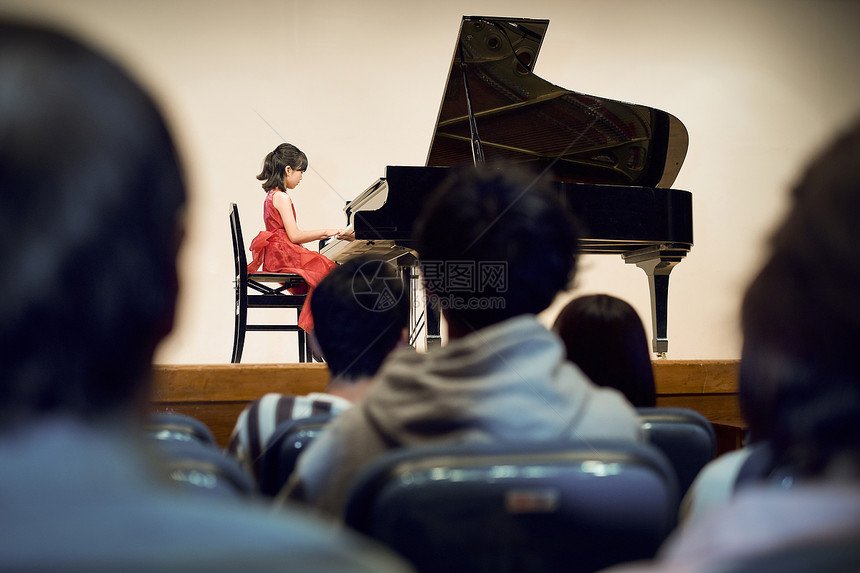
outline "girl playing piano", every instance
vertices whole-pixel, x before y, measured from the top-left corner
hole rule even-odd
[[[263,272],[294,273],[303,277],[309,286],[290,290],[294,294],[309,293],[337,264],[320,254],[307,249],[301,244],[329,237],[348,238],[338,229],[326,229],[304,230],[297,226],[295,208],[288,193],[300,183],[308,162],[306,155],[292,144],[282,143],[265,156],[262,172],[256,177],[263,182],[262,187],[267,193],[263,207],[264,228],[249,245],[254,260],[248,265],[248,273],[256,272],[262,266]],[[298,325],[309,333],[313,328],[313,321],[310,311],[310,305],[306,303],[300,315]]]

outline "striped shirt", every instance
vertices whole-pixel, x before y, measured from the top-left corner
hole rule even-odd
[[[241,412],[229,440],[226,452],[235,457],[255,480],[259,484],[259,462],[269,439],[281,423],[289,420],[324,414],[339,414],[353,405],[350,401],[338,396],[324,393],[311,393],[306,396],[289,395],[270,393],[254,401]]]

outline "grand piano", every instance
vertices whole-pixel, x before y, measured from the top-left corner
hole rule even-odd
[[[384,175],[344,207],[348,226],[355,232],[355,241],[331,240],[320,244],[320,252],[338,263],[364,252],[398,263],[408,277],[415,275],[412,227],[426,199],[453,169],[469,169],[480,163],[515,163],[552,176],[556,190],[582,226],[581,254],[619,254],[625,262],[644,269],[651,295],[652,351],[663,357],[668,350],[667,317],[669,274],[693,247],[691,193],[671,188],[686,156],[688,133],[678,118],[654,108],[596,97],[561,88],[535,75],[532,71],[548,26],[549,20],[465,16],[462,20],[426,166],[387,166]],[[438,340],[438,319],[424,307],[413,323],[432,343]]]

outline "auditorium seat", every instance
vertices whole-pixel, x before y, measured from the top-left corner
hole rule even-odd
[[[716,436],[712,424],[702,415],[692,409],[664,407],[639,407],[637,411],[648,441],[658,447],[666,456],[672,464],[677,474],[680,496],[684,495],[701,469],[714,458],[716,451]]]
[[[676,522],[678,495],[675,473],[665,456],[652,445],[591,440],[542,443],[445,445],[395,449],[374,460],[360,473],[348,498],[344,519],[347,525],[387,545],[411,561],[418,571],[541,571],[590,572],[621,562],[652,557]]]
[[[223,454],[218,447],[211,431],[203,422],[187,415],[172,413],[152,413],[144,425],[145,435],[156,462],[158,471],[174,485],[192,493],[233,498],[246,498],[255,494],[252,480],[235,460]]]
[[[765,441],[756,441],[743,448],[748,454],[738,470],[733,487],[735,491],[752,486],[768,485],[779,487],[788,487],[799,477],[798,468],[783,464],[778,464],[769,442]]]
[[[302,451],[323,431],[325,426],[334,416],[330,414],[321,414],[308,417],[288,420],[280,424],[267,442],[260,461],[258,485],[259,492],[266,496],[273,497],[277,495],[290,476]]]
[[[255,491],[252,480],[236,460],[232,459],[216,448],[197,442],[187,442],[172,440],[162,440],[155,443],[154,452],[159,470],[172,484],[192,494],[200,494],[224,498],[249,499],[255,495]]]
[[[197,441],[215,446],[216,441],[210,428],[202,421],[191,416],[170,412],[154,412],[149,415],[144,425],[144,430],[151,439],[162,440]]]
[[[860,569],[860,544],[856,533],[841,538],[804,541],[797,541],[791,544],[747,557],[735,559],[710,569],[710,573],[761,573],[768,572],[791,573],[857,573]]]

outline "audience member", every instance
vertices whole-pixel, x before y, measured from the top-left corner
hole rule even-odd
[[[270,393],[251,403],[240,415],[230,438],[227,451],[236,457],[255,479],[259,480],[259,462],[267,442],[280,424],[289,420],[321,414],[340,414],[365,395],[373,376],[389,353],[405,339],[409,315],[409,305],[402,282],[391,265],[368,256],[354,257],[330,272],[316,288],[310,304],[316,327],[311,335],[328,366],[330,377],[325,393],[316,392],[303,396]]]
[[[158,343],[171,329],[177,292],[176,254],[180,245],[185,188],[175,147],[161,116],[150,97],[116,64],[64,32],[6,19],[0,20],[0,249],[6,270],[0,276],[0,473],[0,571],[220,571],[353,570],[401,569],[398,561],[366,543],[336,532],[291,509],[278,517],[261,508],[180,493],[161,482],[144,448],[140,423],[149,405],[151,358]]]
[[[570,282],[574,273],[578,238],[574,223],[557,196],[540,181],[508,168],[498,171],[483,169],[459,171],[429,202],[416,225],[415,240],[430,301],[440,306],[448,326],[449,343],[426,354],[396,350],[381,369],[362,403],[339,416],[301,457],[287,490],[289,497],[306,501],[332,516],[340,516],[350,484],[360,466],[388,449],[444,441],[548,440],[572,436],[580,438],[599,437],[640,440],[640,424],[633,409],[618,391],[593,386],[575,365],[565,360],[562,342],[538,322],[536,317]]]
[[[829,550],[794,554],[779,570],[798,562],[811,571],[857,571],[860,563],[856,549],[860,536],[860,373],[856,358],[856,345],[860,337],[860,263],[853,253],[860,236],[856,215],[860,210],[860,122],[817,156],[793,191],[791,209],[773,236],[769,257],[747,290],[742,307],[743,346],[739,382],[739,399],[754,442],[766,443],[773,454],[774,467],[791,469],[779,483],[768,481],[741,489],[721,508],[688,521],[662,550],[660,558],[652,567],[630,568],[629,571],[715,571],[719,567],[790,548],[824,546]],[[810,565],[804,558],[830,558],[828,566]],[[842,540],[844,553],[831,551],[827,543]],[[840,562],[840,555],[848,555],[855,547],[851,563]]]
[[[639,316],[633,307],[624,300],[605,294],[596,294],[575,298],[567,304],[556,318],[553,329],[564,342],[568,359],[576,364],[598,386],[612,387],[622,392],[635,407],[652,407],[656,405],[656,395],[654,375],[645,331]]]

